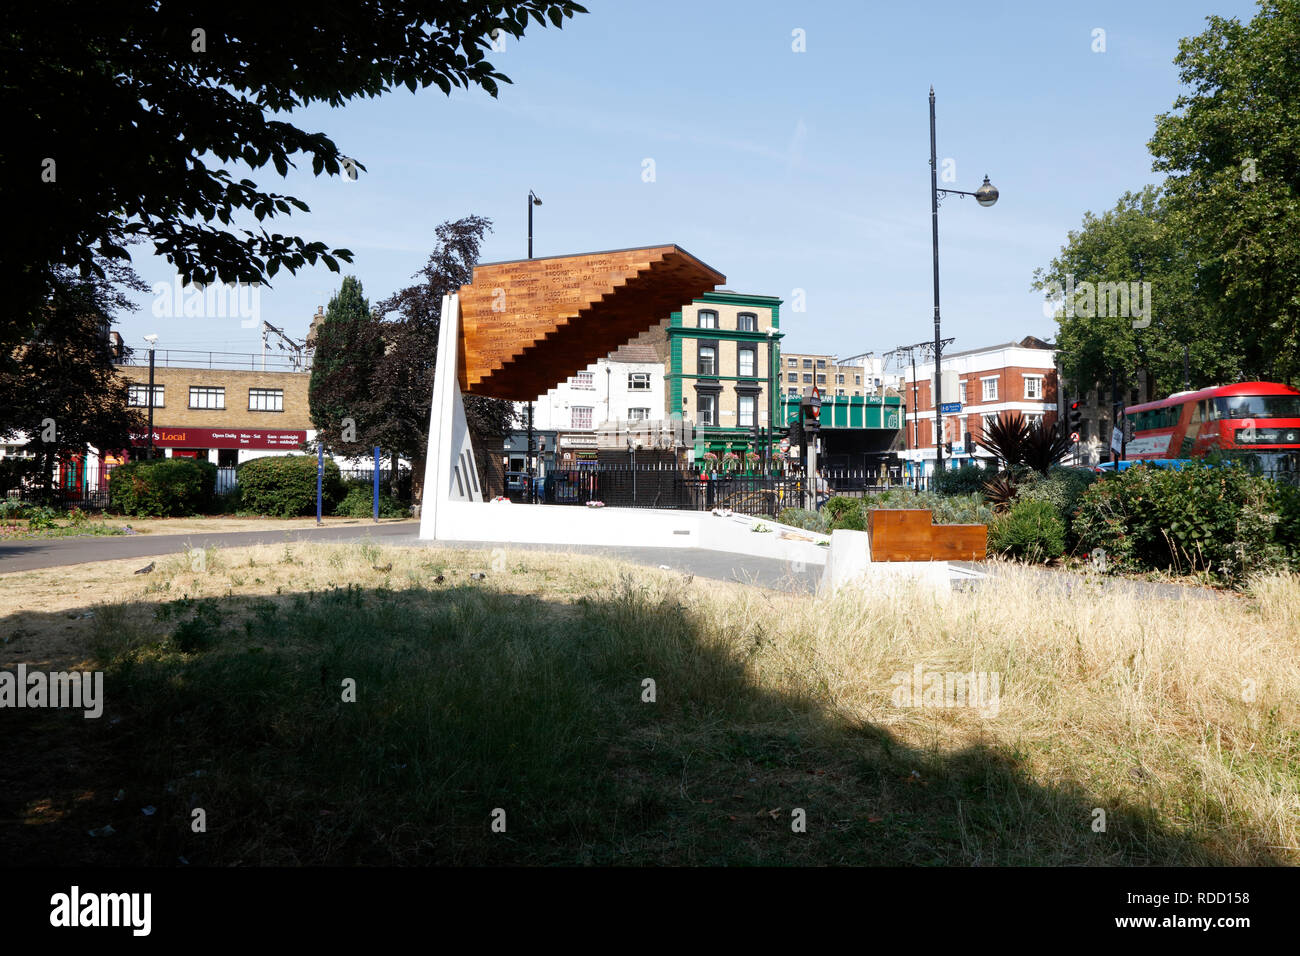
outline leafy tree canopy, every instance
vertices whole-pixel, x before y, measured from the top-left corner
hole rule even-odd
[[[1199,281],[1225,326],[1235,329],[1242,369],[1251,377],[1260,376],[1289,381],[1300,371],[1300,0],[1262,0],[1258,14],[1246,25],[1234,18],[1209,17],[1207,31],[1182,41],[1175,63],[1190,91],[1176,99],[1173,112],[1159,116],[1149,148],[1155,158],[1153,169],[1170,173],[1165,185],[1172,222],[1193,250]]]
[[[373,315],[360,283],[354,276],[346,276],[340,289],[330,300],[317,330],[308,395],[311,418],[322,439],[332,448],[348,455],[361,456],[370,448],[365,439],[371,437],[365,425],[372,412],[371,381],[384,350],[377,317]]]
[[[349,161],[327,135],[298,128],[287,120],[292,111],[317,102],[338,107],[357,97],[376,97],[398,87],[479,87],[494,95],[506,78],[486,59],[495,36],[521,37],[530,20],[558,25],[584,8],[568,0],[321,0],[268,3],[243,0],[146,0],[90,6],[70,0],[0,5],[0,109],[7,123],[0,155],[0,206],[19,228],[5,230],[0,265],[19,329],[1,347],[20,341],[33,326],[60,264],[103,276],[100,259],[129,259],[125,239],[145,236],[187,281],[257,282],[319,260],[334,270],[352,254],[254,224],[309,207],[292,196],[267,191],[237,171],[272,166],[281,175],[304,158],[316,176],[366,168],[362,161]]]

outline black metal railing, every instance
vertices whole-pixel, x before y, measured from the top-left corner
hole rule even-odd
[[[554,469],[538,483],[539,503],[583,505],[595,502],[612,507],[652,508],[675,510],[709,510],[721,508],[748,515],[775,517],[786,507],[809,508],[816,506],[811,483],[800,473],[708,472],[671,466],[637,466],[606,463],[594,464],[568,469]],[[825,472],[831,494],[861,497],[902,485],[902,478],[896,472],[844,469]]]

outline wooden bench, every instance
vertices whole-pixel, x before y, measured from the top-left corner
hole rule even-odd
[[[870,509],[868,513],[868,530],[871,561],[981,560],[986,557],[987,529],[986,525],[934,525],[931,511],[923,509]]]

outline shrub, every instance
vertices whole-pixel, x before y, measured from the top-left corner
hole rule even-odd
[[[1016,501],[1045,501],[1053,506],[1067,529],[1067,547],[1074,545],[1073,534],[1070,530],[1073,516],[1085,491],[1096,479],[1096,474],[1089,469],[1061,467],[1053,467],[1045,477],[1031,472],[1017,488]]]
[[[237,476],[241,508],[255,513],[279,517],[291,517],[314,512],[316,501],[317,462],[314,457],[305,455],[263,456],[238,465]],[[322,505],[324,513],[330,513],[343,496],[344,491],[339,468],[331,459],[324,463],[322,487]]]
[[[989,550],[1015,558],[1035,562],[1043,562],[1059,557],[1064,553],[1066,527],[1056,508],[1050,502],[1038,500],[1018,500],[1005,515],[998,516],[989,529]]]
[[[866,529],[866,516],[861,499],[837,495],[828,499],[823,506],[821,512],[831,530],[853,530],[862,531]]]
[[[823,533],[830,531],[826,520],[821,513],[800,508],[785,508],[780,513],[777,519],[780,523],[805,530]]]
[[[981,466],[969,464],[957,469],[948,469],[938,473],[933,479],[932,488],[941,495],[967,495],[980,492],[984,482],[994,475],[992,471]]]
[[[184,458],[173,458],[125,463],[114,468],[109,476],[110,509],[123,514],[142,516],[168,516],[189,515],[209,509],[212,504],[217,472],[216,466],[208,462]]]
[[[1237,466],[1218,467],[1198,462],[1181,470],[1135,467],[1091,485],[1081,498],[1072,526],[1081,549],[1103,548],[1110,564],[1121,570],[1203,570],[1232,583],[1251,573],[1282,567],[1298,558],[1297,533],[1300,529],[1300,506],[1289,489]]]
[[[864,509],[927,509],[931,511],[933,523],[941,525],[962,524],[989,524],[993,516],[991,510],[979,494],[947,496],[930,491],[918,492],[908,488],[895,488],[867,498]]]
[[[355,479],[346,483],[344,496],[333,511],[334,515],[357,518],[364,518],[373,516],[373,487],[371,483],[361,479]],[[379,517],[404,517],[409,515],[411,509],[385,492],[381,489],[379,497]]]

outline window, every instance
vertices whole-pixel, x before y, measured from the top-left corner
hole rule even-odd
[[[802,367],[806,369],[812,369],[812,359],[802,359]]]
[[[737,317],[737,331],[757,332],[757,315],[750,313],[739,313]]]
[[[788,389],[788,395],[793,396],[798,396],[802,393],[798,387],[793,387]]]
[[[716,424],[716,396],[709,394],[701,394],[698,399],[699,423],[702,426],[712,426]]]
[[[149,388],[147,384],[139,385],[133,384],[128,386],[128,404],[133,407],[149,407],[148,396]],[[164,407],[164,386],[155,384],[153,395],[153,407],[158,408]]]
[[[787,376],[788,383],[794,383],[798,381],[798,374],[794,372],[790,372]]]
[[[812,373],[804,373],[803,376],[803,382],[806,384],[812,384]]]
[[[717,375],[717,354],[716,347],[700,345],[699,349],[698,368],[698,375],[712,376]]]
[[[816,376],[817,384],[822,385],[826,384],[826,374],[819,374]]]
[[[283,389],[250,388],[248,410],[253,411],[266,411],[283,412]]]
[[[846,394],[845,389],[841,388],[836,390],[836,396],[843,396]]]
[[[816,367],[819,369],[824,369],[826,366],[826,360],[816,360]]]
[[[798,365],[798,360],[795,358],[788,358],[788,368],[796,368]]]
[[[572,387],[578,389],[587,389],[594,390],[594,372],[578,372],[570,378],[569,382]]]
[[[628,375],[628,390],[633,391],[641,391],[650,390],[651,386],[651,377],[649,372],[630,372]]]
[[[718,314],[713,311],[706,311],[702,310],[697,313],[698,325],[699,328],[710,329],[718,329]]]
[[[755,376],[756,358],[756,350],[752,348],[742,348],[738,348],[738,375],[741,377],[751,377]]]
[[[983,437],[988,438],[990,428],[996,421],[998,417],[994,414],[984,414],[982,417],[982,427]]]
[[[189,409],[210,409],[219,410],[225,408],[224,387],[190,386],[189,391]]]
[[[756,405],[756,397],[752,395],[742,395],[738,397],[738,427],[753,427],[755,423]]]
[[[844,374],[836,373],[836,384],[844,384],[846,377]]]
[[[1274,418],[1300,418],[1300,397],[1287,395],[1261,396],[1240,395],[1213,399],[1212,414],[1213,419]]]
[[[1025,396],[1026,400],[1042,400],[1043,394],[1043,378],[1040,376],[1026,376],[1024,380],[1025,382]]]
[[[571,406],[571,428],[578,429],[588,429],[592,428],[592,418],[593,408],[588,406]]]
[[[857,385],[861,385],[861,375],[855,375],[855,379],[854,384]],[[876,382],[877,386],[879,383],[879,379]]]
[[[991,377],[982,379],[982,399],[984,402],[997,400],[998,396],[998,381],[996,377]]]
[[[628,412],[628,421],[645,421],[650,419],[650,409],[647,407],[631,407]]]

